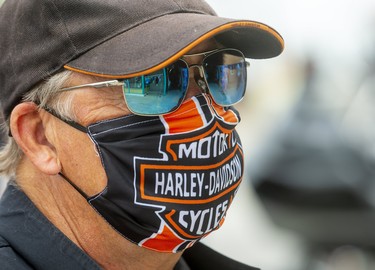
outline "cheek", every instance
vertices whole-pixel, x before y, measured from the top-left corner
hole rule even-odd
[[[106,186],[107,182],[107,178],[99,156],[95,146],[86,133],[77,133],[71,140],[67,140],[61,147],[60,161],[62,164],[64,174],[88,195],[91,196],[101,192]]]
[[[74,102],[75,112],[79,121],[82,125],[87,126],[92,123],[98,122],[102,120],[110,119],[129,114],[131,113],[126,105],[125,100],[120,87],[115,89],[104,89],[100,91],[95,91],[81,92],[76,94]]]

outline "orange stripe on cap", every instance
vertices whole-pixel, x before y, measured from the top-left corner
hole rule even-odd
[[[278,40],[281,46],[281,52],[284,48],[284,41],[282,37],[272,28],[266,25],[253,21],[235,21],[218,27],[208,32],[197,39],[175,54],[166,60],[157,65],[145,70],[128,74],[121,74],[117,75],[109,74],[104,74],[87,71],[72,67],[67,64],[64,67],[65,69],[88,75],[107,78],[115,78],[113,79],[128,78],[135,77],[153,73],[175,62],[185,54],[199,44],[221,32],[234,28],[245,28],[249,27],[261,29],[270,34]]]

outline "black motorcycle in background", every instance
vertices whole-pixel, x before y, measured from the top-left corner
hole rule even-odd
[[[249,169],[252,187],[272,220],[278,225],[291,230],[299,235],[307,245],[309,259],[304,270],[375,270],[375,127],[375,68],[362,78],[358,88],[349,95],[343,106],[333,107],[332,95],[325,95],[332,89],[319,89],[319,73],[312,62],[307,62],[306,67],[306,78],[303,93],[280,129],[265,144],[261,162]]]

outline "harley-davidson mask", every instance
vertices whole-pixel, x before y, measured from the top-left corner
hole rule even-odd
[[[106,188],[97,195],[86,198],[89,204],[116,230],[124,237],[142,247],[162,252],[175,252],[182,251],[221,226],[242,179],[244,166],[242,146],[235,128],[240,120],[238,112],[232,107],[224,108],[213,103],[209,95],[202,94],[185,101],[178,110],[170,114],[151,117],[139,116],[133,114],[92,124],[87,127],[82,127],[75,123],[73,126],[87,133],[96,146],[106,173],[108,182]],[[79,191],[84,194],[79,188],[73,185]]]

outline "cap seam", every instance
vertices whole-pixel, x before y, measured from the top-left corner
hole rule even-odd
[[[66,25],[65,21],[64,21],[60,11],[58,7],[56,5],[54,0],[50,0],[55,8],[59,16],[59,19],[64,28],[65,32],[70,43],[73,46],[74,50],[75,54],[76,54],[78,50],[70,36],[70,34]]]
[[[179,11],[175,11],[168,14],[179,13],[190,13],[203,14],[207,15],[216,16],[216,14],[214,15],[210,13],[201,11],[199,10],[188,8],[187,8],[183,6],[179,3],[178,4],[177,0],[170,0],[172,1],[178,6],[180,10]],[[213,9],[212,12],[214,12]]]
[[[179,10],[183,10],[182,6],[178,3],[177,2],[176,0],[171,0],[181,9]]]

